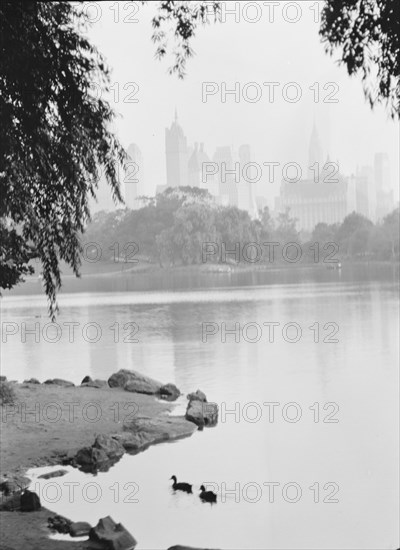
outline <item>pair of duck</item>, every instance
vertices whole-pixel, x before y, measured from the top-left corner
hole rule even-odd
[[[200,490],[199,497],[203,502],[216,503],[217,499],[217,495],[211,491],[206,491],[204,485],[200,485]],[[172,476],[170,479],[174,481],[172,487],[174,491],[178,491],[177,490],[192,494],[192,485],[188,483],[184,482],[177,482],[176,476]]]

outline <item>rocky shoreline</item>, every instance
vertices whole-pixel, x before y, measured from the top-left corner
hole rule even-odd
[[[155,444],[187,437],[199,429],[216,425],[218,421],[218,406],[209,402],[201,390],[188,394],[188,402],[185,415],[171,416],[172,403],[182,394],[174,384],[164,384],[134,371],[122,369],[106,380],[93,380],[87,375],[79,386],[62,379],[51,379],[41,383],[33,378],[22,383],[8,382],[2,377],[1,384],[11,389],[14,399],[1,405],[2,427],[0,458],[1,469],[0,473],[2,549],[7,550],[19,550],[23,548],[54,549],[58,550],[102,549],[129,550],[135,548],[137,543],[133,535],[110,517],[100,518],[97,525],[92,526],[84,522],[73,523],[43,508],[37,495],[27,489],[32,481],[24,475],[30,467],[60,465],[60,469],[44,475],[45,479],[65,475],[62,466],[68,465],[86,472],[106,471],[126,453],[136,454]],[[49,538],[50,533],[59,531],[75,537],[88,536],[87,540],[56,540]],[[191,547],[177,545],[173,550],[184,550]]]

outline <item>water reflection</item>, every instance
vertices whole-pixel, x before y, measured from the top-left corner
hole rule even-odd
[[[305,282],[295,284],[188,291],[134,293],[63,294],[58,324],[74,321],[81,327],[95,321],[102,329],[102,336],[96,344],[84,341],[79,330],[73,344],[65,333],[56,345],[27,336],[26,344],[13,335],[3,347],[4,374],[16,379],[61,376],[79,382],[85,374],[104,379],[120,368],[133,368],[164,381],[175,382],[185,393],[200,388],[222,407],[219,427],[204,431],[187,440],[171,445],[160,445],[134,457],[126,457],[109,471],[96,477],[105,492],[115,482],[135,481],[141,487],[139,504],[110,503],[110,498],[83,508],[63,501],[48,507],[73,518],[96,523],[99,517],[110,514],[128,527],[139,541],[138,549],[160,549],[179,543],[202,547],[257,549],[314,548],[395,548],[398,523],[397,457],[398,349],[394,347],[398,333],[398,287],[390,281]],[[169,479],[172,473],[197,485],[208,481],[233,487],[255,481],[263,489],[262,498],[254,503],[228,495],[227,501],[211,510],[194,498],[171,494]],[[202,322],[225,323],[229,326],[278,321],[273,343],[264,332],[257,344],[245,341],[242,332],[238,343],[231,333],[222,344],[221,329],[204,344],[202,340]],[[47,323],[47,318],[36,319],[37,308],[45,306],[39,297],[8,298],[3,301],[3,321]],[[263,482],[296,483],[302,488],[302,497],[298,503],[287,503],[280,492],[271,504]],[[282,337],[282,326],[294,321],[303,329],[299,341],[291,344]],[[297,422],[288,422],[281,414],[285,403],[296,402],[303,413]],[[339,503],[324,503],[324,483],[333,482],[339,486]],[[327,335],[324,324],[335,321],[339,328],[337,344],[322,341]],[[124,342],[126,323],[137,322],[139,343]],[[337,423],[323,423],[330,410],[323,408],[326,403],[338,403]],[[274,422],[270,422],[264,402],[277,403]],[[319,482],[322,500],[317,504],[309,487]],[[256,423],[250,419],[256,408],[245,407],[252,401],[263,413]],[[309,327],[318,322],[320,331],[319,343],[314,341],[314,333]],[[120,326],[119,341],[114,342],[115,332],[109,328],[116,323]],[[319,422],[315,422],[315,403],[319,408]],[[82,475],[71,471],[68,480]]]

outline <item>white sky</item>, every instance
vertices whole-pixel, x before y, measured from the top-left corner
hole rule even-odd
[[[391,169],[391,182],[397,201],[399,176],[398,158],[399,142],[398,123],[392,121],[383,107],[376,107],[373,112],[364,99],[360,77],[350,79],[344,67],[339,67],[334,59],[326,54],[318,36],[319,23],[314,22],[314,11],[309,8],[317,2],[298,2],[302,11],[301,19],[293,24],[284,20],[283,11],[288,2],[281,2],[275,9],[274,23],[269,22],[266,2],[258,2],[260,21],[252,23],[245,20],[256,17],[255,2],[238,2],[240,22],[235,22],[233,15],[227,15],[225,23],[216,23],[199,29],[192,43],[196,55],[187,63],[187,77],[183,81],[167,73],[168,61],[157,61],[154,57],[156,47],[151,41],[151,19],[155,12],[156,1],[145,7],[138,5],[138,12],[132,2],[97,2],[100,18],[90,30],[90,37],[105,56],[112,71],[112,82],[119,85],[119,101],[113,105],[120,115],[116,124],[116,130],[123,146],[135,141],[142,151],[147,194],[153,194],[157,185],[166,183],[165,156],[165,127],[170,125],[177,106],[179,121],[190,143],[203,142],[210,158],[218,145],[233,145],[236,149],[244,142],[252,146],[252,160],[256,162],[297,162],[305,169],[308,156],[308,144],[315,115],[325,157],[328,152],[332,160],[338,160],[341,172],[348,175],[355,171],[357,166],[373,164],[374,152],[388,152]],[[246,83],[257,82],[263,90],[261,99],[253,104],[242,99],[237,104],[231,95],[222,103],[220,94],[208,97],[207,103],[202,102],[202,82],[226,83],[227,88],[233,88],[236,81],[242,88]],[[319,81],[322,98],[328,91],[322,90],[324,83],[333,82],[338,85],[337,103],[313,102],[313,93],[308,87]],[[287,82],[297,82],[302,90],[302,97],[296,104],[283,101],[281,90]],[[280,178],[274,183],[268,183],[266,172],[255,193],[271,199],[279,193]],[[268,90],[261,84],[273,81],[280,83],[273,103],[268,102]],[[122,88],[129,83],[136,83],[140,89],[133,97],[139,99],[139,103],[127,103],[122,101],[134,87]],[[91,16],[96,17],[95,2],[88,2]],[[286,6],[288,19],[296,16],[294,9]],[[123,22],[124,18],[139,20],[135,22]],[[236,2],[228,2],[231,9]]]

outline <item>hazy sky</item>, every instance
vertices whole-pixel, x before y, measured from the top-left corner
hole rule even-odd
[[[324,156],[329,153],[331,160],[338,160],[341,173],[349,175],[362,165],[372,165],[375,152],[384,151],[388,153],[391,167],[391,183],[397,199],[399,178],[398,155],[399,141],[398,124],[392,121],[382,106],[372,111],[364,99],[360,77],[349,79],[345,67],[339,67],[335,59],[326,54],[318,36],[319,23],[314,22],[314,2],[298,2],[302,15],[297,22],[285,21],[297,17],[295,9],[282,2],[275,8],[274,21],[270,22],[266,2],[258,2],[258,14],[253,2],[236,2],[240,21],[236,23],[233,15],[226,15],[226,22],[213,24],[199,29],[192,43],[196,55],[188,62],[186,78],[182,81],[168,73],[169,60],[158,61],[154,58],[155,46],[151,41],[151,19],[155,12],[156,1],[144,7],[130,2],[85,3],[92,17],[99,18],[90,31],[91,38],[105,56],[112,70],[112,83],[118,83],[119,97],[114,106],[119,115],[115,128],[123,145],[135,142],[143,152],[147,194],[154,193],[156,185],[166,183],[165,155],[165,127],[171,124],[176,106],[179,120],[190,144],[204,142],[206,151],[211,158],[217,145],[232,145],[237,149],[243,142],[251,145],[253,162],[298,162],[306,172],[309,140],[314,118],[320,134]],[[238,81],[241,93],[249,82],[257,83],[262,94],[258,101],[250,102],[241,97],[237,104],[232,95],[227,96],[225,104],[221,100],[222,82],[231,90]],[[279,193],[280,177],[273,183],[268,183],[266,171],[255,192],[271,199]],[[302,93],[301,99],[295,103],[284,101],[281,90],[288,82],[296,82]],[[214,82],[219,92],[202,101],[203,82]],[[278,82],[273,103],[269,102],[268,89],[263,82]],[[320,102],[314,103],[314,93],[308,88],[317,82],[320,90]],[[321,100],[330,92],[337,103],[326,103]],[[252,97],[257,89],[248,86],[248,97]],[[287,91],[292,98],[296,90],[292,87]],[[323,86],[329,82],[335,84],[324,91]],[[130,95],[137,103],[124,102]],[[235,2],[226,2],[232,10]],[[257,16],[259,21],[251,23]]]

